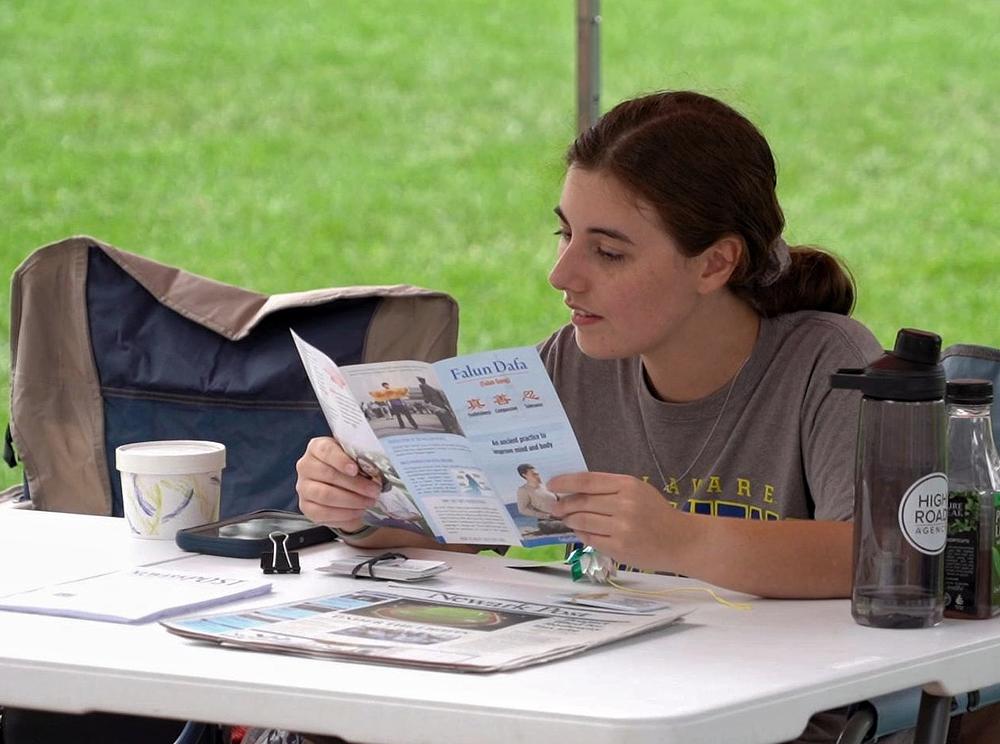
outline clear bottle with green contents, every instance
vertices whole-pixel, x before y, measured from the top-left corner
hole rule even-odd
[[[948,477],[949,487],[948,530],[944,560],[946,616],[951,618],[974,619],[988,618],[1000,612],[1000,462],[992,432],[990,409],[993,398],[993,384],[987,380],[962,379],[948,381],[946,391],[948,417]]]

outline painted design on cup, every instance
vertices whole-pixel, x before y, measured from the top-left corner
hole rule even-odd
[[[218,520],[222,472],[225,467],[225,447],[222,443],[198,440],[161,440],[123,444],[116,448],[116,466],[121,475],[123,511],[131,533],[140,538],[173,539],[178,530]]]
[[[133,534],[144,537],[172,536],[177,530],[210,522],[217,520],[221,481],[218,473],[210,473],[175,475],[130,474],[122,480],[127,492],[123,494],[124,513]]]

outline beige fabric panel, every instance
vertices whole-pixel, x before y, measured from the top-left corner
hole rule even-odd
[[[112,509],[104,446],[103,407],[90,341],[86,310],[86,276],[90,239],[69,239],[34,252],[14,273],[11,289],[11,429],[36,509],[108,515]]]
[[[251,327],[254,319],[267,300],[266,296],[252,291],[226,284],[114,248],[99,241],[92,241],[101,246],[105,253],[146,289],[162,304],[189,319],[223,336],[235,340],[247,334],[245,330],[241,335],[240,330]]]
[[[382,300],[368,330],[363,357],[365,362],[413,359],[427,361],[435,361],[453,356],[457,353],[458,319],[458,305],[452,298],[446,295],[432,298],[422,297],[390,296]]]

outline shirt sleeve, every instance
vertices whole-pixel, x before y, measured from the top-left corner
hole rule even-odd
[[[813,519],[849,521],[853,518],[856,443],[861,396],[855,391],[832,389],[829,376],[839,369],[863,367],[882,354],[882,349],[873,335],[862,324],[852,323],[857,327],[835,325],[818,349],[802,409],[802,454],[807,484],[812,501]]]

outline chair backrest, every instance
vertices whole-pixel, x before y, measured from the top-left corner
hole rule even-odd
[[[267,296],[198,276],[118,249],[89,237],[76,237],[38,249],[14,272],[11,289],[11,430],[14,446],[23,464],[27,489],[36,509],[121,516],[121,487],[114,463],[115,447],[126,442],[165,439],[209,439],[227,446],[221,512],[223,517],[263,508],[295,509],[295,463],[311,437],[330,433],[292,343],[289,328],[342,364],[408,359],[435,361],[457,353],[458,305],[446,294],[404,285],[351,287]]]
[[[945,369],[946,376],[948,380],[968,378],[991,380],[994,387],[994,400],[991,410],[991,418],[995,440],[1000,447],[1000,349],[987,346],[960,344],[947,347],[942,353],[942,363]]]

